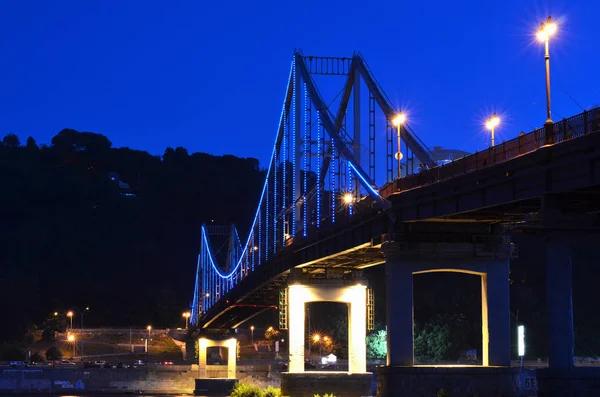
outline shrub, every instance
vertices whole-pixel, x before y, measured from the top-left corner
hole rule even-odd
[[[61,359],[62,357],[62,353],[57,347],[53,346],[46,350],[45,355],[46,355],[46,359],[50,361],[56,361]]]
[[[263,391],[259,387],[252,385],[244,383],[238,383],[234,388],[231,393],[231,397],[262,397]]]
[[[272,387],[273,386],[268,386],[266,390],[265,389],[262,395],[264,397],[281,397],[281,389]]]
[[[333,393],[329,394],[327,393],[322,396],[324,397],[335,397],[335,395]],[[314,394],[314,397],[322,397],[318,394]]]

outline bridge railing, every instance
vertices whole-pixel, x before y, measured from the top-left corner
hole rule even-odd
[[[419,172],[405,177],[383,186],[380,190],[380,196],[387,197],[399,191],[403,191],[438,182],[485,168],[499,163],[504,162],[534,151],[549,144],[543,127],[526,134],[521,134],[517,137],[485,150],[452,161],[446,164]],[[591,133],[600,131],[600,108],[596,108],[554,123],[552,127],[554,134],[554,143],[559,143]]]

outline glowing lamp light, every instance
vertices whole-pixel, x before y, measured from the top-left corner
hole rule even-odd
[[[70,342],[74,342],[75,340],[75,335],[73,334],[69,334],[67,338],[68,341]]]
[[[150,325],[148,325],[147,328],[148,331],[151,331],[152,330],[152,326]]]
[[[549,40],[550,37],[556,33],[557,29],[557,25],[551,19],[549,16],[547,21],[541,24],[540,30],[538,31],[536,35],[539,41],[545,41]]]
[[[68,317],[73,317],[74,314],[73,311],[68,311],[67,314]]]
[[[343,197],[343,199],[344,203],[348,205],[353,203],[354,201],[354,197],[352,193],[345,193]]]
[[[320,335],[319,334],[315,334],[313,337],[314,342],[319,342],[320,338]]]
[[[525,354],[525,329],[523,325],[519,325],[521,326],[518,326],[518,356],[522,358]]]
[[[493,128],[497,127],[500,123],[500,118],[497,116],[495,115],[491,117],[486,121],[486,128],[491,130]]]
[[[404,124],[406,121],[406,115],[403,113],[398,113],[392,121],[393,125],[397,127]]]

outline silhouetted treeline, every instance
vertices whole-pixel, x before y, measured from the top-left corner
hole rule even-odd
[[[8,134],[0,144],[0,311],[4,325],[0,328],[0,340],[17,340],[35,323],[39,324],[54,310],[63,313],[68,309],[90,307],[84,318],[86,326],[101,325],[123,326],[153,324],[160,326],[172,326],[181,320],[181,314],[192,297],[197,254],[199,247],[199,227],[202,222],[236,223],[243,235],[251,221],[264,179],[258,160],[198,153],[189,154],[185,148],[167,148],[163,156],[153,156],[146,152],[124,148],[113,148],[107,137],[98,134],[65,129],[53,138],[50,146],[38,147],[32,137],[23,146],[16,135]],[[80,316],[76,313],[75,325],[80,326]]]

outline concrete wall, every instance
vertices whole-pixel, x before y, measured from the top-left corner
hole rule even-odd
[[[436,396],[443,390],[447,396],[458,397],[511,397],[519,395],[519,377],[518,368],[488,367],[481,367],[477,368],[471,367],[379,367],[377,373],[377,397],[392,397],[396,396],[411,397]]]
[[[197,373],[191,371],[189,366],[177,366],[178,368],[169,368],[165,370],[141,369],[69,369],[63,368],[35,370],[3,370],[0,377],[0,391],[21,392],[38,391],[63,393],[69,391],[77,390],[81,392],[112,392],[119,393],[143,390],[147,392],[168,393],[192,393],[195,387],[194,382]]]

